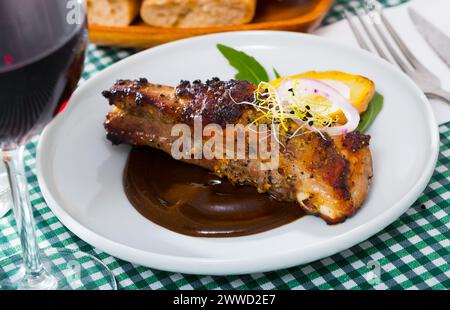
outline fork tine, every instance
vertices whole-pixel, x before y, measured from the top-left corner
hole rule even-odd
[[[354,9],[354,13],[355,12],[367,35],[369,39],[372,43],[379,55],[383,58],[389,62],[391,62],[389,58],[387,56],[382,48],[377,41],[369,27],[369,26],[364,17],[358,10]]]
[[[391,35],[394,40],[400,49],[403,53],[405,57],[411,65],[412,66],[417,69],[420,68],[424,68],[424,67],[418,60],[406,45],[395,30],[392,25],[386,17],[382,9],[381,8],[378,12],[383,23],[385,27]]]
[[[371,50],[367,44],[361,33],[356,26],[352,19],[352,18],[347,10],[345,9],[343,12],[346,19],[357,41],[361,48],[362,48],[370,52],[371,52]]]
[[[397,52],[387,38],[384,33],[384,32],[378,23],[374,21],[374,25],[377,32],[386,47],[395,61],[400,67],[404,72],[409,72],[411,71],[406,64],[401,58]],[[367,7],[365,6],[364,5],[364,9],[367,15],[371,14],[370,13]]]

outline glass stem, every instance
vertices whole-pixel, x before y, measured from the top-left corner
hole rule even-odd
[[[24,146],[18,147],[13,145],[13,147],[3,151],[3,158],[6,168],[10,185],[14,211],[16,219],[18,231],[22,248],[22,253],[25,270],[25,276],[22,284],[23,288],[30,289],[41,286],[42,282],[49,282],[49,276],[43,267],[39,255],[39,249],[36,236],[32,209],[28,193],[27,184],[24,166]]]

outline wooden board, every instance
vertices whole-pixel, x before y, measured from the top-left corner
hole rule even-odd
[[[118,27],[91,25],[89,27],[89,33],[91,42],[101,45],[109,45],[127,47],[145,48],[180,39],[195,36],[212,33],[231,31],[248,30],[282,30],[308,32],[317,27],[333,3],[333,0],[259,0],[256,14],[254,19],[251,23],[242,25],[201,28],[162,28],[147,26],[138,18],[132,25],[124,27]]]

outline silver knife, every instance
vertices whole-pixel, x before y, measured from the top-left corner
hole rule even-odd
[[[417,11],[412,8],[409,8],[408,11],[411,18],[419,32],[425,39],[432,48],[441,59],[450,67],[450,38],[447,36],[439,29],[420,15]]]

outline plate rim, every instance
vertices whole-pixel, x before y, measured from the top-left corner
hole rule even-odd
[[[226,259],[187,257],[161,254],[146,251],[110,240],[82,225],[60,206],[51,193],[50,189],[45,181],[45,172],[41,170],[44,165],[43,149],[50,149],[46,146],[52,144],[52,137],[58,132],[53,129],[63,122],[64,118],[69,114],[74,105],[68,104],[66,110],[53,120],[44,130],[39,140],[36,153],[36,174],[41,191],[48,206],[58,219],[73,233],[89,244],[115,257],[134,263],[156,269],[189,274],[216,275],[234,275],[277,270],[307,263],[324,258],[349,248],[363,241],[376,234],[396,220],[409,208],[425,189],[434,171],[439,152],[439,132],[430,103],[413,81],[396,67],[366,51],[358,49],[320,37],[307,34],[282,31],[237,31],[232,32],[213,34],[179,40],[139,52],[116,63],[101,71],[78,87],[70,100],[75,100],[89,87],[117,68],[125,65],[136,57],[142,57],[156,49],[160,50],[174,47],[187,41],[207,40],[213,37],[259,35],[278,35],[282,36],[301,37],[311,40],[325,41],[344,49],[365,54],[384,66],[388,65],[402,75],[425,106],[427,125],[433,140],[429,142],[433,152],[422,174],[403,198],[399,200],[388,209],[364,224],[330,239],[300,249],[291,249],[280,254],[255,258],[240,258]],[[333,246],[323,246],[333,242]],[[220,270],[217,270],[217,264],[220,264]]]

